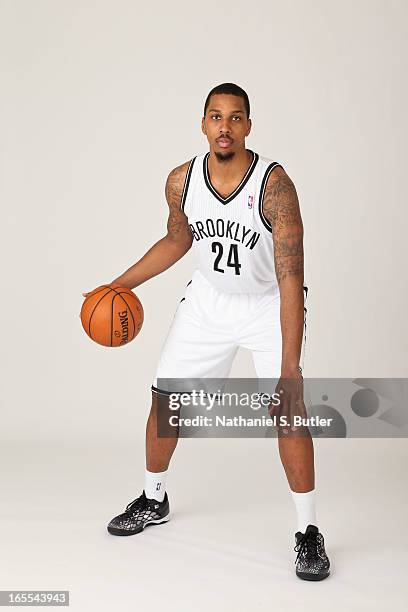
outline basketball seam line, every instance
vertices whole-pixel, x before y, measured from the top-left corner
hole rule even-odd
[[[114,290],[111,288],[109,288],[109,290],[105,295],[101,297],[95,305],[89,318],[88,330],[88,334],[93,340],[92,336],[91,331],[91,321],[97,306],[110,292]],[[108,287],[109,286],[105,287],[108,288]]]
[[[112,306],[111,327],[111,347],[113,346],[112,341],[113,343],[113,304],[114,300],[117,296],[121,296],[121,293],[116,292],[114,289],[112,289],[116,294],[112,300]],[[134,334],[136,330],[136,329],[134,317],[129,305],[123,297],[121,299],[124,301],[132,318],[134,329]],[[133,336],[132,338],[132,339],[136,336]]]

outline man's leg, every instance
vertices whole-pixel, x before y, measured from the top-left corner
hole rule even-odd
[[[310,434],[295,437],[283,436],[279,436],[279,452],[282,464],[284,468],[289,485],[292,491],[299,492],[307,492],[314,489],[315,483],[314,458],[314,450],[312,438]]]
[[[280,319],[280,296],[270,296],[265,295],[260,297],[260,308],[252,312],[247,324],[241,331],[240,346],[251,350],[255,368],[258,379],[265,379],[266,386],[264,390],[271,390],[270,383],[274,381],[278,382],[281,376],[281,363],[282,345]],[[300,435],[279,436],[279,452],[281,460],[288,482],[296,509],[298,526],[306,528],[308,524],[316,524],[315,501],[315,478],[313,441],[309,432]]]
[[[316,524],[315,499],[315,478],[313,441],[309,431],[302,431],[302,435],[278,435],[279,454],[283,465],[296,509],[297,515],[298,530],[295,534],[295,549],[298,554],[296,558],[296,576],[306,580],[322,580],[329,575],[330,563],[325,552],[324,539]],[[260,380],[260,390],[271,393],[281,377],[281,365],[282,345],[280,319],[280,297],[273,295],[262,295],[259,299],[259,309],[253,309],[246,325],[242,325],[239,345],[251,351],[258,379],[265,379],[265,389],[263,389],[264,383]]]
[[[143,493],[129,504],[123,512],[111,520],[107,528],[112,535],[125,536],[140,533],[147,525],[168,522],[170,515],[169,501],[166,493],[166,476],[171,457],[177,444],[177,431],[172,427],[171,437],[158,437],[158,421],[157,417],[162,409],[168,407],[168,402],[167,398],[152,391],[152,404],[146,427],[146,462],[145,485]],[[159,426],[163,423],[159,419]]]
[[[315,483],[314,454],[313,440],[309,432],[300,436],[279,436],[279,453],[291,491],[292,497],[296,508],[297,516],[298,531],[304,533],[309,524],[316,525]]]
[[[145,491],[147,498],[163,501],[166,489],[167,472],[171,458],[178,442],[178,429],[168,426],[170,414],[168,400],[166,396],[152,391],[152,404],[146,427],[146,454]]]
[[[152,391],[152,404],[146,427],[146,469],[152,472],[163,472],[167,470],[172,456],[178,441],[177,431],[174,431],[174,435],[167,437],[158,437],[158,417],[159,403],[162,407],[163,397],[159,398],[158,394]]]

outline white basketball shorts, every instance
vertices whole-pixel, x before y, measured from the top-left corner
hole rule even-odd
[[[167,389],[159,389],[158,379],[176,378],[180,379],[227,378],[238,348],[243,347],[251,351],[257,378],[279,378],[281,371],[281,355],[282,347],[280,317],[280,295],[272,290],[262,294],[248,293],[229,293],[217,291],[197,268],[185,290],[185,294],[178,306],[163,346],[152,388],[157,393],[168,393]]]

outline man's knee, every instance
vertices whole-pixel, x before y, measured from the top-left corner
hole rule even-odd
[[[179,409],[175,409],[170,404],[170,396],[163,393],[157,393],[152,390],[152,402],[149,416],[149,420],[154,420],[154,425],[155,425],[158,437],[178,437],[178,431],[177,418],[179,414]]]

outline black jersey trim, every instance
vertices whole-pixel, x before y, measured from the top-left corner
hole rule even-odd
[[[272,233],[272,227],[271,225],[265,216],[263,212],[263,200],[267,182],[270,175],[273,170],[277,167],[283,167],[277,162],[272,162],[267,168],[264,175],[261,186],[259,198],[258,209],[261,220],[263,224],[268,231]]]
[[[181,200],[181,210],[183,210],[184,212],[185,203],[187,195],[189,185],[192,171],[195,161],[196,157],[195,157],[190,160],[184,183],[182,195]]]
[[[223,204],[227,204],[235,198],[241,191],[247,183],[253,172],[255,168],[259,158],[258,154],[249,149],[253,156],[252,161],[246,173],[242,179],[240,183],[236,188],[227,198],[223,198],[213,186],[210,179],[208,168],[208,160],[210,153],[209,151],[203,158],[203,171],[204,179],[205,183],[212,194]]]

